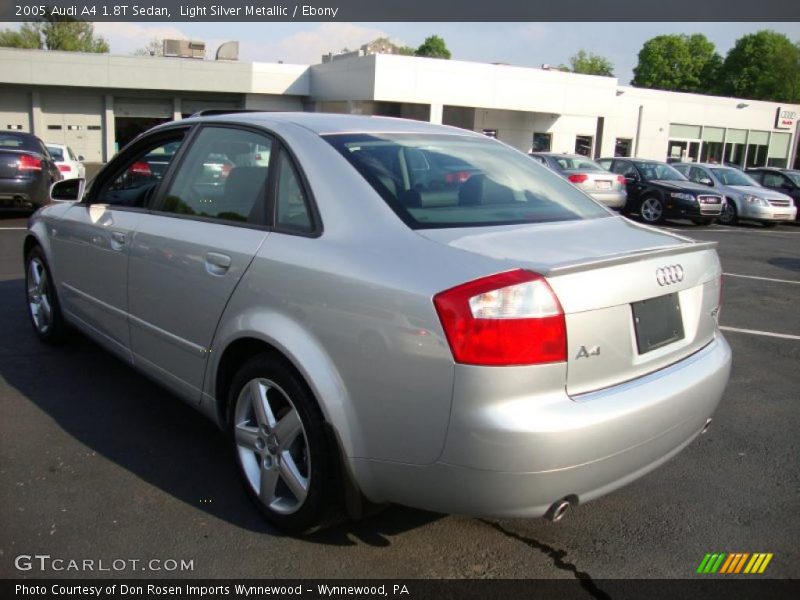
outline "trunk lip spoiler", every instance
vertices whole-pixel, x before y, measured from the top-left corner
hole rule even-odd
[[[715,248],[719,243],[715,241],[704,241],[700,242],[690,242],[685,244],[665,247],[656,247],[641,249],[580,262],[570,262],[558,264],[549,267],[543,275],[547,277],[559,276],[574,273],[632,262],[632,260],[644,260],[661,256],[666,257],[702,250],[709,250]]]

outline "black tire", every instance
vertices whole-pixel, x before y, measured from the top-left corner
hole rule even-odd
[[[295,534],[307,534],[340,522],[342,518],[342,494],[340,490],[338,452],[333,441],[327,436],[323,415],[307,384],[285,360],[270,353],[263,353],[252,358],[242,366],[233,379],[228,396],[228,432],[238,470],[248,496],[272,525],[285,532]],[[237,442],[237,428],[258,424],[242,417],[252,397],[248,391],[253,381],[267,382],[265,396],[270,410],[278,423],[294,408],[302,425],[292,452],[290,463],[308,484],[304,498],[301,502],[292,491],[283,475],[274,475],[274,507],[263,501],[256,489],[255,474],[260,478],[269,471],[280,473],[285,466],[283,457],[287,452],[272,433],[268,435],[260,427],[253,427],[259,432],[260,447],[252,448]],[[297,508],[291,510],[279,504],[297,502]],[[306,444],[299,454],[297,447]]]
[[[738,221],[738,212],[735,203],[728,200],[723,208],[722,212],[719,218],[719,222],[724,225],[730,225],[728,226],[736,225]]]
[[[639,213],[642,220],[646,223],[653,225],[662,223],[665,219],[665,207],[663,202],[658,196],[649,196],[642,199],[639,206]],[[658,209],[658,210],[651,212],[650,208],[651,206]]]
[[[771,229],[772,228],[774,228],[779,224],[775,221],[763,221],[762,223],[763,227]]]
[[[53,279],[43,251],[40,246],[34,245],[25,256],[25,283],[26,301],[28,316],[35,333],[40,340],[49,344],[58,344],[64,341],[67,331]],[[42,299],[46,301],[49,308],[49,316],[44,320]],[[38,297],[40,309],[37,315],[35,307]],[[35,280],[34,270],[40,279],[39,285]]]

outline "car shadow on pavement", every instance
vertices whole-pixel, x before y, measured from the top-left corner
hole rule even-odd
[[[800,272],[800,259],[796,258],[784,257],[775,257],[767,260],[768,263],[774,266],[791,271]]]
[[[283,535],[271,528],[245,494],[235,469],[234,458],[223,434],[211,421],[80,334],[74,332],[61,347],[50,347],[37,340],[29,325],[24,303],[24,283],[22,278],[0,282],[0,378],[53,419],[56,424],[86,447],[174,497],[219,519],[246,530],[278,536]],[[350,522],[304,538],[308,542],[330,545],[355,545],[354,538],[365,544],[380,546],[390,545],[387,537],[417,527],[442,517],[437,514],[396,507],[392,507],[359,522]]]

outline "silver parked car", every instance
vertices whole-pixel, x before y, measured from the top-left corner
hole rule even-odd
[[[691,181],[713,188],[715,192],[724,195],[726,200],[719,219],[723,224],[732,225],[741,219],[760,222],[767,227],[773,227],[782,221],[793,221],[796,217],[797,210],[791,197],[780,192],[763,187],[748,174],[734,168],[708,163],[678,163],[671,165]]]
[[[706,428],[728,381],[732,353],[718,329],[721,269],[714,247],[631,222],[596,203],[526,155],[479,134],[417,121],[308,113],[251,113],[197,117],[158,126],[121,151],[84,190],[80,179],[53,185],[55,203],[34,214],[24,246],[28,308],[35,332],[44,341],[57,341],[70,323],[213,419],[228,433],[247,492],[274,524],[289,531],[309,531],[344,511],[356,516],[367,501],[473,515],[560,518],[568,506],[586,502],[636,479],[674,456]],[[161,177],[131,176],[130,167],[169,143],[178,146]],[[205,166],[212,155],[233,163],[223,183],[207,181]],[[253,160],[259,148],[270,153],[266,167]]]
[[[548,167],[599,202],[610,208],[621,209],[625,207],[627,197],[625,176],[612,174],[601,166],[585,156],[544,152],[530,152],[529,156],[536,161]]]

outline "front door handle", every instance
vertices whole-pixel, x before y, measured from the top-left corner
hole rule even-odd
[[[125,233],[117,231],[111,231],[111,245],[112,249],[119,251],[123,250],[126,242],[126,237]]]
[[[214,252],[207,252],[205,256],[205,265],[207,272],[213,275],[224,275],[230,267],[232,262],[230,256]]]

